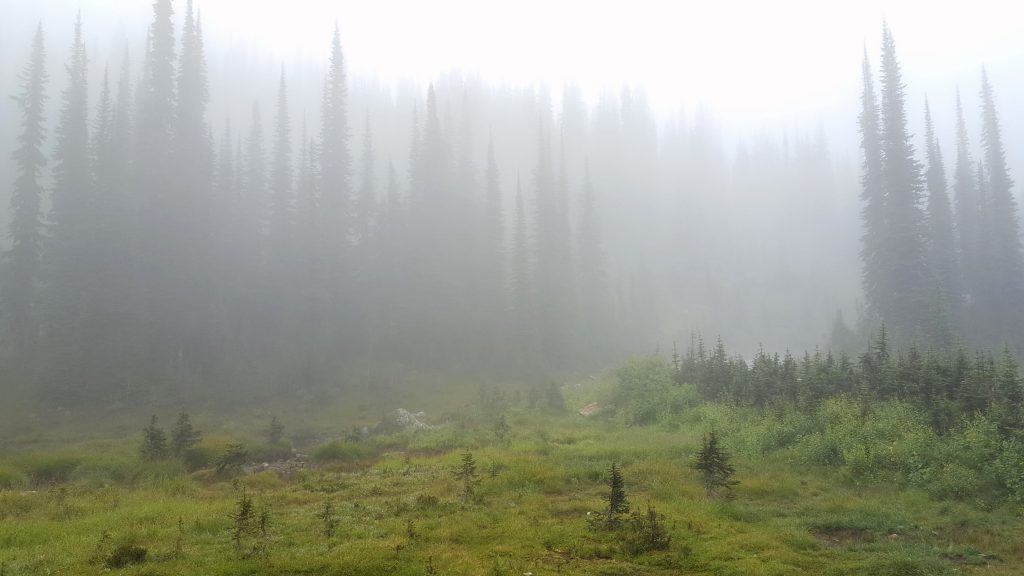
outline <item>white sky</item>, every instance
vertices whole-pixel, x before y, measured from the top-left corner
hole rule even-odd
[[[268,58],[289,62],[325,59],[335,20],[340,27],[347,62],[353,75],[375,75],[385,82],[411,77],[424,82],[454,69],[477,74],[488,80],[522,83],[545,82],[555,88],[567,81],[577,84],[591,97],[606,89],[617,90],[624,82],[643,86],[655,111],[666,113],[703,104],[732,126],[773,128],[795,122],[807,125],[847,116],[856,105],[863,46],[876,64],[882,18],[893,28],[912,104],[928,92],[938,113],[951,107],[955,87],[961,83],[968,106],[977,92],[980,64],[987,65],[1003,106],[1024,99],[1024,34],[1020,33],[1021,10],[1008,0],[930,1],[867,0],[836,2],[821,0],[704,1],[632,0],[628,2],[533,0],[497,2],[465,0],[196,0],[211,47],[244,45]],[[68,37],[74,11],[80,8],[94,42],[110,41],[109,53],[122,44],[125,32],[137,43],[151,14],[150,0],[0,0],[0,51],[22,46],[39,18],[47,24],[52,52],[65,50],[51,43]],[[186,0],[174,0],[179,20]]]

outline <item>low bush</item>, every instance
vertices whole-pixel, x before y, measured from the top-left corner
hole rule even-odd
[[[665,524],[665,519],[663,515],[656,512],[654,507],[648,504],[646,513],[641,513],[637,511],[632,512],[628,521],[625,526],[625,534],[623,540],[625,551],[631,555],[637,555],[657,550],[664,550],[668,548],[672,539]]]
[[[82,457],[68,454],[32,454],[20,458],[18,462],[25,475],[33,485],[39,486],[46,484],[67,482],[75,470],[83,461]]]
[[[664,359],[659,357],[631,359],[619,367],[616,373],[616,380],[608,400],[613,408],[609,411],[622,419],[626,425],[637,426],[649,425],[679,414],[698,403],[699,398],[695,389],[691,386],[680,386],[674,382],[671,365]]]
[[[286,460],[292,457],[292,447],[291,443],[285,440],[280,440],[275,443],[260,443],[247,445],[250,461],[255,462],[266,462]]]
[[[111,569],[123,568],[132,565],[144,563],[148,552],[146,548],[133,544],[124,544],[117,547],[107,558],[104,563],[106,568]]]
[[[72,471],[68,478],[72,481],[93,486],[103,486],[119,484],[128,484],[135,480],[141,470],[134,459],[130,460],[126,458],[113,455],[98,455],[84,461]]]
[[[311,458],[317,462],[341,462],[345,463],[369,460],[377,455],[376,451],[370,446],[363,443],[359,443],[346,441],[334,441],[318,446],[311,452]]]

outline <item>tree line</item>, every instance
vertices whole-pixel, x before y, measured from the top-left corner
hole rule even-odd
[[[298,140],[293,135],[286,70],[281,70],[278,95],[266,130],[260,104],[255,102],[246,135],[235,134],[229,122],[218,142],[208,118],[209,84],[201,19],[188,1],[180,38],[176,34],[171,0],[156,0],[140,74],[134,75],[126,52],[116,87],[105,69],[98,103],[89,102],[88,63],[80,15],[75,25],[52,150],[48,155],[46,127],[49,76],[43,27],[39,25],[16,99],[21,113],[9,232],[0,291],[4,356],[17,366],[16,376],[67,402],[95,399],[115,401],[157,389],[182,394],[233,384],[280,389],[308,388],[336,382],[361,368],[395,362],[436,370],[450,365],[563,368],[585,352],[569,338],[585,325],[591,355],[601,353],[607,320],[600,224],[592,217],[594,194],[589,179],[581,183],[583,227],[570,229],[569,183],[552,146],[552,129],[541,125],[536,166],[516,191],[515,214],[505,215],[493,141],[484,167],[475,164],[466,147],[471,145],[442,124],[440,106],[431,87],[421,117],[415,120],[407,176],[388,166],[385,190],[376,190],[377,161],[371,129],[365,130],[359,166],[352,151],[346,67],[337,28],[332,39],[317,128],[302,125]],[[576,282],[586,285],[587,299],[571,293]]]
[[[898,340],[951,349],[962,341],[997,349],[1008,344],[1018,355],[1024,345],[1024,262],[1013,182],[1009,173],[993,88],[983,68],[981,80],[981,158],[974,159],[959,94],[956,103],[955,165],[952,175],[952,203],[942,149],[936,138],[929,103],[925,102],[924,162],[919,161],[907,127],[906,90],[891,31],[883,26],[879,90],[875,89],[870,62],[864,53],[862,107],[859,119],[862,155],[863,284],[869,325],[885,322]]]
[[[829,398],[845,397],[859,402],[866,414],[874,405],[888,401],[904,402],[920,409],[929,417],[932,428],[941,433],[978,414],[984,414],[993,419],[1004,433],[1019,432],[1024,424],[1024,391],[1015,354],[1008,348],[998,355],[983,351],[971,352],[961,346],[949,351],[937,351],[916,346],[898,347],[892,341],[885,325],[871,339],[866,349],[855,356],[818,350],[798,357],[787,351],[782,355],[759,350],[748,363],[742,356],[729,354],[720,338],[710,347],[697,335],[684,353],[674,352],[670,363],[676,384],[692,384],[703,399],[756,407],[793,406],[812,411]]]
[[[232,390],[310,392],[348,382],[388,388],[424,374],[523,378],[608,367],[614,358],[645,351],[697,329],[723,334],[749,348],[765,338],[810,346],[854,295],[856,226],[844,171],[832,163],[822,132],[745,140],[728,156],[713,118],[701,111],[658,123],[639,89],[606,95],[590,110],[576,90],[565,89],[557,117],[547,92],[493,89],[459,79],[443,79],[406,101],[350,82],[339,32],[335,31],[313,121],[297,117],[287,68],[263,80],[277,89],[270,108],[256,101],[243,119],[210,120],[211,84],[201,19],[187,2],[180,21],[170,0],[156,0],[139,67],[126,51],[116,74],[104,71],[96,100],[90,102],[90,62],[80,20],[71,39],[59,98],[51,94],[44,31],[39,26],[15,100],[20,113],[8,233],[0,267],[0,347],[5,381],[67,403],[89,399],[107,403],[157,394],[183,396]],[[1008,317],[993,304],[989,315],[971,314],[972,343]],[[948,299],[974,311],[993,287]],[[837,273],[823,274],[807,262],[835,262]],[[897,335],[907,332],[899,319],[880,314]],[[56,130],[47,134],[48,114],[56,114]],[[964,325],[951,303],[947,317]]]

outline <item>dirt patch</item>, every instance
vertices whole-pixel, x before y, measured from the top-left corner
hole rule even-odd
[[[867,542],[874,540],[870,532],[866,530],[858,528],[831,528],[827,529],[812,529],[811,533],[819,540],[834,545],[843,545],[852,543]]]

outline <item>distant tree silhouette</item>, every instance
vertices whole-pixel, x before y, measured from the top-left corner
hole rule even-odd
[[[12,191],[10,203],[11,223],[7,235],[11,244],[0,262],[0,318],[7,329],[0,332],[9,335],[12,357],[17,365],[27,365],[37,340],[37,290],[40,279],[40,264],[44,241],[42,215],[42,186],[40,180],[46,159],[43,149],[46,137],[45,124],[46,87],[48,80],[44,34],[40,23],[33,38],[29,58],[20,75],[21,89],[15,100],[20,113],[21,130],[18,137],[18,146],[13,155],[17,174]]]

